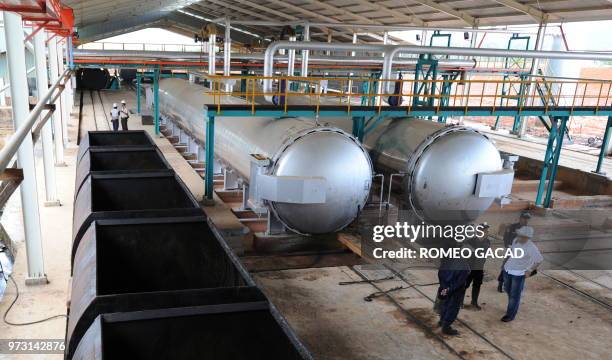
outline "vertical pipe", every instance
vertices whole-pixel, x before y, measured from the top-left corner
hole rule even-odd
[[[56,177],[54,165],[52,126],[48,120],[41,130],[41,136],[43,152],[43,161],[45,182],[46,206],[60,205],[57,196]],[[46,52],[44,41],[45,41],[45,33],[41,30],[33,37],[33,42],[35,53],[37,89],[37,98],[41,99],[44,94],[48,91],[49,86],[47,69]]]
[[[302,50],[302,56],[301,71],[300,73],[302,77],[307,77],[308,75],[309,50]],[[304,26],[304,30],[303,39],[304,42],[309,42],[310,40],[310,26],[307,22]]]
[[[67,50],[69,66],[70,69],[74,69],[74,65],[73,50],[72,36],[70,34],[67,38]]]
[[[62,112],[61,116],[62,120],[61,122],[62,126],[62,132],[64,147],[66,147],[68,142],[68,136],[67,125],[70,120],[70,115],[71,111],[70,109],[68,93],[67,91],[63,91],[60,97]],[[59,75],[63,74],[65,70],[64,56],[63,51],[63,45],[58,43],[57,45],[59,48],[57,52],[58,58],[58,67]]]
[[[295,74],[295,49],[289,49],[288,52],[288,61],[287,76],[294,76]],[[291,36],[290,38],[289,36],[289,41],[293,41],[292,42],[296,41],[296,37],[295,36]],[[286,85],[289,86],[289,83]]]
[[[610,140],[610,133],[612,129],[612,116],[609,116],[606,127],[604,132],[604,136],[602,141],[601,150],[598,159],[597,165],[595,171],[598,174],[605,175],[605,173],[601,172],[601,168],[607,151]]]
[[[64,147],[61,115],[61,95],[56,102],[56,109],[53,114],[52,121],[54,137],[55,151],[55,158],[56,166],[65,166],[64,155]],[[57,54],[57,48],[56,37],[53,37],[47,41],[49,59],[50,77],[51,83],[55,83],[59,77]]]
[[[137,90],[136,88],[137,96],[137,112],[140,116],[141,112],[141,77],[139,72],[137,71],[136,75],[137,85]]]
[[[208,52],[209,50],[208,59],[208,67],[209,65],[208,74],[211,75],[215,75],[216,71],[216,57],[215,53],[216,43],[216,34],[211,34],[209,35]]]
[[[538,30],[536,38],[535,46],[534,50],[538,51],[542,50],[543,45],[546,34],[547,27],[546,20],[543,20],[540,24]],[[525,135],[527,129],[528,117],[522,117],[520,123],[517,136],[522,137]],[[533,75],[536,75],[539,65],[539,58],[533,58],[530,73],[531,77],[527,78],[533,81]],[[533,88],[535,85],[532,81],[526,89],[526,94],[530,94],[534,92]]]
[[[28,277],[25,284],[36,284],[47,283],[44,267],[42,243],[35,163],[32,136],[26,136],[20,146],[17,154],[19,166],[23,169],[24,179],[20,186],[24,227],[28,268]],[[5,34],[7,63],[8,64],[13,118],[16,129],[27,119],[29,113],[28,94],[23,30],[21,16],[11,12],[4,12],[4,30]]]
[[[224,47],[224,76],[230,77],[231,73],[231,28],[229,18],[226,18],[225,24]],[[232,92],[232,85],[228,79],[226,79],[225,88],[226,93]]]
[[[160,134],[159,123],[159,82],[160,70],[157,68],[155,68],[154,73],[154,118],[155,130],[155,134],[158,135]]]
[[[352,72],[348,74],[350,79],[348,82],[348,89],[347,89],[349,94],[352,94],[353,81],[352,78],[354,74]],[[353,33],[353,37],[352,42],[354,44],[356,44],[358,40],[357,33]],[[352,50],[351,55],[353,58],[356,54],[356,52]]]
[[[65,90],[68,101],[67,102],[68,113],[69,117],[72,109],[73,109],[74,101],[74,96],[72,87],[72,83],[71,81],[67,81]],[[65,50],[66,62],[66,67],[72,70],[72,66],[70,64],[71,52],[69,42],[67,37],[66,40]]]
[[[215,115],[206,115],[206,132],[205,155],[205,201],[212,201],[213,197],[214,173],[214,125]]]

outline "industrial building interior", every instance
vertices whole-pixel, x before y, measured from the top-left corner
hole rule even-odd
[[[138,0],[0,0],[0,298],[0,359],[609,359],[612,334],[612,66],[612,4],[611,0]],[[521,248],[526,240],[531,263],[521,270],[508,251]],[[442,250],[472,251],[463,259],[442,259]],[[488,230],[481,235],[467,235],[469,227]],[[138,43],[124,39],[144,33]],[[491,255],[477,260],[477,250]],[[430,234],[429,229],[452,229]]]

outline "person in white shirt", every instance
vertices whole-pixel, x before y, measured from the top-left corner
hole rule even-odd
[[[504,289],[508,296],[508,304],[506,313],[500,321],[507,322],[514,320],[518,311],[525,280],[528,277],[535,275],[537,268],[543,260],[541,253],[532,240],[534,232],[533,228],[529,226],[523,226],[516,231],[516,237],[513,242],[511,248],[515,254],[519,248],[523,250],[523,256],[519,257],[512,257],[507,260],[504,266]]]
[[[121,123],[121,127],[123,131],[127,131],[128,129],[128,124],[129,112],[127,108],[126,101],[122,99],[121,104],[120,115]]]
[[[111,122],[113,127],[113,131],[118,131],[119,127],[119,116],[120,114],[116,103],[113,103],[113,107],[111,111],[110,112],[111,118]]]

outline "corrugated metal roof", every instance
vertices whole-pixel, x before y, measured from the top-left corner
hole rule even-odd
[[[248,20],[332,22],[378,25],[388,25],[442,27],[464,27],[523,24],[537,24],[543,21],[558,23],[565,22],[612,19],[612,0],[385,0],[381,1],[359,0],[207,0],[203,1],[187,0],[67,0],[63,2],[74,9],[75,23],[85,41],[154,25],[161,26],[176,31],[187,31],[200,28],[210,19],[228,16],[235,19]],[[243,29],[261,35],[278,35],[278,28],[265,26],[239,26]],[[314,29],[314,38],[323,38],[326,28],[318,34]],[[334,33],[348,31],[331,27]]]

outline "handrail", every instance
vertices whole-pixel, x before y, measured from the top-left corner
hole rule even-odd
[[[57,88],[61,94],[64,88],[59,85],[64,85],[71,73],[71,71],[67,69],[57,80],[42,98],[38,99],[38,102],[32,110],[22,125],[17,128],[12,136],[8,140],[0,151],[0,172],[3,172],[8,166],[26,136],[30,135],[33,127],[45,106]],[[61,84],[63,80],[64,84]]]
[[[404,99],[401,106],[409,112],[420,106],[414,102],[415,98],[429,100],[437,110],[445,106],[460,106],[466,109],[471,106],[492,108],[493,113],[500,106],[496,104],[500,98],[514,98],[519,95],[503,93],[501,85],[531,88],[529,92],[520,96],[523,100],[516,110],[520,114],[524,108],[539,106],[541,96],[538,85],[545,85],[547,89],[544,95],[549,101],[548,105],[544,104],[546,114],[563,103],[571,102],[571,112],[580,107],[591,107],[596,113],[603,108],[608,110],[612,103],[612,80],[583,81],[577,78],[572,81],[544,79],[533,77],[519,80],[505,79],[429,79],[421,80],[407,79],[378,79],[377,82],[382,85],[389,83],[395,88],[399,84],[399,93],[386,95],[377,91],[372,92],[370,86],[363,90],[359,83],[368,83],[372,81],[370,77],[310,77],[288,76],[247,76],[243,75],[221,76],[211,76],[203,75],[211,84],[209,93],[214,99],[214,104],[220,107],[223,103],[226,96],[244,97],[247,104],[252,106],[253,113],[257,105],[265,103],[264,99],[277,96],[278,107],[286,109],[288,105],[305,104],[320,106],[328,105],[343,106],[349,112],[359,98],[373,100],[379,110],[386,105],[387,98],[392,97]],[[415,91],[414,84],[434,85],[438,88],[448,85],[450,92],[443,94],[431,94]],[[283,91],[279,85],[271,90],[262,89],[258,85],[265,81],[278,84],[291,82],[298,85],[292,90],[287,85]],[[224,91],[220,85],[230,81],[238,83],[243,79],[245,87],[240,91]],[[321,92],[324,84],[339,89],[335,92]],[[569,89],[575,90],[572,95],[566,94]]]

